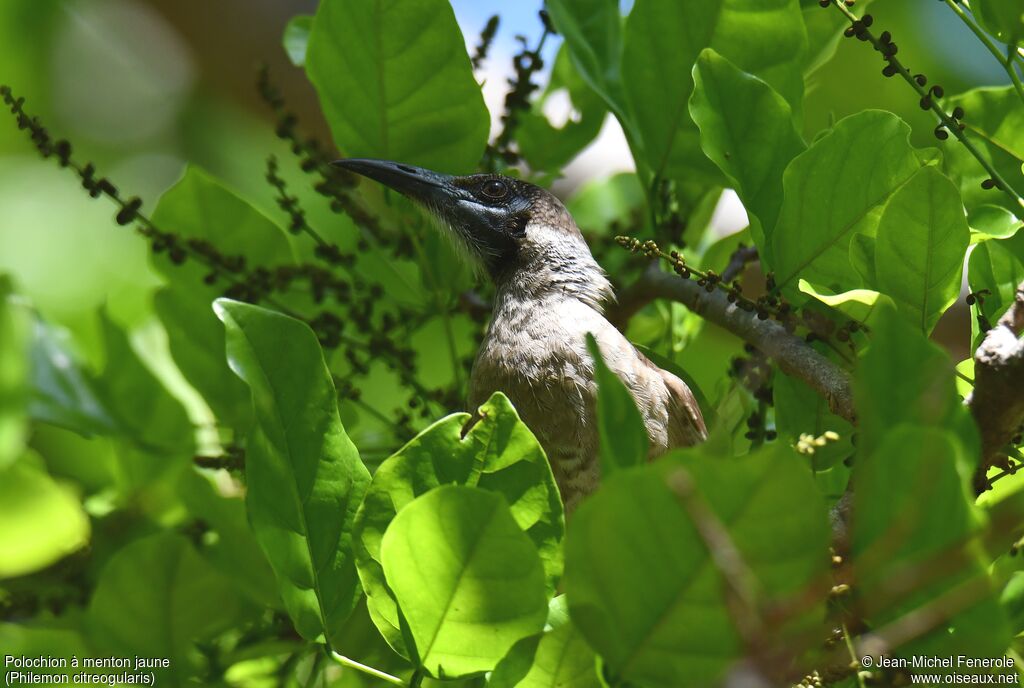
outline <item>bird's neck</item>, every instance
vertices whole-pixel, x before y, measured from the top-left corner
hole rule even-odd
[[[531,226],[526,231],[533,238],[521,246],[515,259],[493,276],[497,287],[495,310],[495,316],[500,317],[503,310],[558,300],[575,299],[601,314],[605,303],[613,298],[611,285],[602,269],[595,260],[578,230],[568,231],[561,227]]]

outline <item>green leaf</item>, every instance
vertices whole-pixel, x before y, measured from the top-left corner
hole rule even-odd
[[[544,570],[534,545],[520,528],[502,496],[484,489],[449,484],[433,490],[402,508],[388,527],[381,542],[381,560],[387,583],[394,593],[414,644],[419,664],[436,677],[454,678],[490,670],[518,640],[541,630],[547,614]]]
[[[105,368],[96,381],[96,393],[123,431],[129,434],[138,447],[155,455],[175,455],[190,454],[194,447],[193,426],[182,403],[167,391],[163,384],[141,360],[124,332],[112,321],[107,313],[101,310],[100,323],[105,345]]]
[[[1000,602],[1008,621],[1011,633],[1018,634],[1024,630],[1024,571],[1016,571],[1011,576],[1000,594]]]
[[[829,62],[834,55],[845,30],[849,23],[842,13],[834,11],[831,7],[821,8],[817,0],[801,0],[801,8],[804,22],[808,36],[808,51],[804,66],[805,81],[809,87],[818,70]],[[860,0],[857,5],[861,10],[866,9],[871,0]]]
[[[755,3],[744,0],[710,0],[698,3],[681,3],[674,0],[637,0],[627,20],[623,40],[622,77],[630,114],[641,142],[644,160],[655,175],[684,180],[689,174],[714,172],[700,149],[698,131],[690,118],[687,106],[693,87],[692,69],[701,51],[710,46],[741,69],[769,83],[798,113],[802,108],[803,87],[802,66],[807,47],[807,39],[798,0],[765,0]],[[666,88],[666,75],[673,75],[672,88]]]
[[[868,110],[843,119],[830,131],[816,140],[807,151],[795,158],[786,170],[783,179],[785,195],[777,227],[769,235],[777,283],[781,287],[789,286],[792,293],[799,277],[839,292],[862,285],[861,279],[850,262],[850,242],[857,233],[873,235],[881,207],[921,169],[922,163],[908,141],[911,127],[890,112]]]
[[[162,253],[154,256],[154,266],[167,278],[169,285],[157,293],[154,300],[157,313],[167,330],[172,357],[188,381],[203,397],[219,419],[243,433],[250,422],[249,395],[244,385],[230,371],[224,358],[224,330],[211,310],[211,304],[226,288],[223,281],[217,285],[207,286],[202,282],[211,269],[193,260],[176,266]],[[183,239],[209,242],[224,255],[243,257],[248,265],[270,268],[293,262],[293,253],[284,232],[268,218],[202,170],[190,166],[182,179],[162,196],[152,217],[157,226],[177,234]]]
[[[233,581],[237,590],[255,603],[265,608],[281,609],[281,599],[273,572],[249,524],[243,495],[227,496],[219,493],[214,472],[193,470],[184,473],[178,484],[177,491],[190,516],[203,522],[214,537],[206,536],[199,553],[223,574]]]
[[[602,684],[597,672],[597,658],[582,636],[570,621],[564,595],[553,599],[549,606],[548,622],[543,633],[524,638],[516,643],[494,669],[487,682],[487,688],[600,688]]]
[[[43,569],[71,553],[79,550],[88,544],[90,536],[90,523],[74,491],[56,482],[46,473],[37,457],[25,453],[20,459],[0,470],[0,579],[24,575]]]
[[[710,428],[714,426],[715,420],[715,411],[714,407],[697,382],[695,378],[674,361],[643,345],[636,345],[637,350],[659,367],[677,376],[687,385],[694,396],[705,420],[705,425]]]
[[[622,19],[620,15],[618,0],[549,0],[545,6],[556,29],[563,36],[573,62],[583,80],[604,99],[606,103],[622,122],[628,121],[624,106],[620,70],[622,47]]]
[[[949,98],[944,102],[947,108],[962,107],[965,113],[962,119],[966,133],[983,158],[990,162],[1008,184],[1019,194],[1024,193],[1024,109],[1013,86],[979,88]],[[946,145],[944,151],[944,168],[953,179],[958,181],[965,206],[971,214],[981,205],[991,204],[1003,207],[1020,219],[1024,219],[1024,209],[997,189],[981,189],[981,183],[990,176],[973,155],[961,145]]]
[[[36,315],[32,327],[31,355],[32,393],[28,409],[30,417],[34,420],[58,426],[86,436],[95,434],[116,436],[120,431],[120,427],[100,398],[94,377],[83,366],[75,350],[69,333],[63,329],[45,322]]]
[[[860,361],[855,382],[855,396],[859,425],[858,448],[868,453],[872,452],[892,428],[902,423],[936,427],[949,426],[960,405],[954,384],[953,364],[944,349],[928,340],[922,332],[905,321],[891,309],[884,309],[879,312],[871,337],[871,345]]]
[[[0,470],[10,466],[22,452],[26,435],[26,411],[30,397],[29,342],[30,322],[24,309],[14,304],[11,299],[12,289],[9,279],[0,274]]]
[[[878,289],[895,300],[898,310],[925,334],[930,333],[941,315],[956,299],[961,288],[963,259],[969,243],[969,230],[956,186],[936,168],[924,168],[890,198],[879,221],[875,246],[875,272]]]
[[[613,224],[627,222],[634,213],[642,212],[644,205],[644,191],[636,173],[617,173],[609,178],[585,182],[572,196],[565,205],[583,232],[609,233]]]
[[[983,28],[1004,43],[1012,45],[1019,45],[1024,44],[1024,8],[1018,0],[973,0],[970,8]]]
[[[988,291],[973,308],[977,308],[993,325],[1010,305],[1014,303],[1017,286],[1024,281],[1024,237],[1004,240],[992,240],[983,242],[974,248],[968,262],[968,280],[971,292]]]
[[[224,323],[227,336],[227,357],[235,373],[250,386],[256,420],[248,442],[246,459],[247,503],[251,525],[277,576],[281,596],[298,632],[309,641],[324,635],[329,642],[356,604],[359,586],[352,554],[352,523],[370,477],[339,419],[336,390],[316,337],[305,323],[252,305],[220,299],[214,304],[218,316]]]
[[[541,557],[549,591],[553,592],[562,573],[561,541],[564,528],[563,507],[546,456],[535,438],[503,394],[495,393],[478,411],[479,420],[466,432],[471,415],[464,413],[453,414],[431,425],[380,465],[373,477],[354,524],[355,556],[371,617],[390,645],[400,654],[409,655],[400,631],[399,616],[394,597],[385,583],[380,551],[382,537],[397,513],[416,498],[441,485],[454,484],[474,486],[500,493],[510,506],[512,515],[534,544]]]
[[[798,283],[799,290],[845,315],[851,319],[870,326],[874,323],[878,313],[885,308],[895,309],[895,304],[889,296],[869,289],[856,289],[837,294],[826,288],[814,285],[802,279]]]
[[[305,67],[306,57],[309,38],[313,23],[314,17],[310,15],[294,15],[287,24],[283,36],[283,45],[292,64],[298,67]]]
[[[338,147],[348,156],[384,158],[464,175],[476,168],[487,142],[490,119],[479,87],[474,78],[465,43],[451,7],[447,0],[410,0],[389,3],[378,0],[321,1],[309,39],[306,70],[319,95],[321,105]]]
[[[727,580],[709,552],[724,545],[705,541],[709,518],[719,522],[743,563],[742,581],[758,609],[812,590],[827,576],[829,531],[825,506],[810,474],[787,445],[780,444],[740,458],[723,457],[704,447],[666,456],[653,464],[617,472],[572,516],[567,537],[565,589],[573,621],[595,651],[602,656],[613,679],[640,685],[677,685],[683,675],[689,685],[716,685],[728,668],[744,654],[740,633],[732,623],[736,600],[727,593],[735,579]],[[809,597],[807,606],[772,624],[771,632],[777,640],[815,632],[823,609]],[[744,610],[752,623],[757,612]]]
[[[533,103],[531,109],[521,114],[516,136],[520,152],[534,170],[558,171],[584,149],[599,133],[608,112],[601,97],[589,88],[572,65],[565,43],[556,56],[548,86],[541,98]],[[578,114],[578,119],[571,118],[560,127],[554,126],[542,112],[544,105],[552,95],[564,90],[568,94],[574,114]]]
[[[939,619],[926,625],[921,632],[893,653],[907,658],[914,655],[991,657],[1001,656],[1011,640],[1008,627],[990,584],[974,538],[980,519],[969,494],[970,473],[961,474],[963,448],[953,433],[938,427],[927,428],[902,425],[892,429],[874,451],[863,452],[854,467],[854,496],[851,537],[852,560],[858,583],[858,596],[869,622],[876,628],[928,607],[941,613]]]
[[[981,204],[973,208],[968,216],[968,223],[972,232],[972,243],[991,238],[1007,238],[1011,236],[1024,226],[1011,212],[1000,206],[988,204]]]
[[[239,621],[244,608],[231,580],[223,576],[202,559],[183,536],[171,533],[160,533],[130,543],[116,552],[103,568],[88,608],[89,636],[103,652],[170,659],[174,685],[183,685],[199,669],[195,644],[226,630]]]
[[[605,362],[592,335],[587,334],[587,347],[594,363],[594,376],[598,387],[597,416],[600,441],[599,448],[602,475],[606,476],[617,470],[644,463],[648,456],[649,442],[645,424],[632,395],[624,384]]]
[[[774,228],[783,200],[782,178],[784,170],[791,160],[806,148],[795,127],[791,107],[770,85],[750,74],[745,73],[712,49],[706,49],[700,53],[693,71],[695,86],[689,105],[690,114],[700,131],[700,140],[703,151],[734,183],[745,208],[754,218],[751,223],[751,233],[764,263],[771,265],[763,227],[770,231]]]

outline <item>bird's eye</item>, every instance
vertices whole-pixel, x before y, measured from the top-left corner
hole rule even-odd
[[[490,180],[483,185],[482,189],[482,193],[489,198],[497,200],[506,196],[508,192],[507,186],[504,182],[497,180]]]

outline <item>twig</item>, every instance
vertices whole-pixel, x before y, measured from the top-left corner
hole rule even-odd
[[[409,684],[402,679],[351,659],[331,650],[330,656],[334,661],[343,666],[351,668],[396,686],[407,687]]]
[[[1005,55],[995,44],[992,40],[955,0],[944,0],[947,5],[954,11],[963,22],[976,36],[996,59],[1008,74],[1020,99],[1024,102],[1024,86],[1013,65],[1013,52],[1008,51]]]
[[[833,413],[852,422],[856,420],[851,383],[847,372],[816,350],[801,338],[790,333],[777,321],[759,318],[756,312],[743,310],[737,303],[730,303],[727,293],[718,289],[708,291],[696,282],[662,272],[654,265],[645,271],[639,281],[624,291],[619,310],[613,314],[614,321],[622,323],[646,304],[658,298],[664,298],[682,303],[697,314],[755,346],[776,363],[783,372],[805,383],[825,399]]]
[[[748,264],[759,259],[758,249],[754,246],[748,246],[740,244],[731,256],[728,264],[721,274],[723,282],[731,282],[742,274]]]
[[[926,110],[930,109],[939,119],[940,125],[952,133],[985,170],[996,187],[1012,199],[1014,205],[1024,208],[1024,200],[1016,190],[1012,188],[989,161],[985,159],[960,126],[959,116],[952,116],[944,111],[936,101],[943,96],[941,90],[937,85],[925,90],[923,78],[920,83],[896,56],[895,45],[889,40],[884,41],[874,35],[868,28],[867,15],[861,20],[840,0],[832,0],[831,4],[842,12],[851,23],[852,34],[871,43],[875,50],[881,53],[888,65],[885,75],[899,74],[921,97],[921,107]]]

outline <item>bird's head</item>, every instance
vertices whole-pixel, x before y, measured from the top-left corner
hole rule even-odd
[[[524,272],[534,279],[561,283],[566,280],[593,284],[593,302],[598,303],[608,297],[609,286],[572,218],[559,200],[547,191],[530,183],[496,174],[452,176],[397,162],[369,159],[343,159],[332,164],[377,181],[395,190],[428,209],[442,224],[450,228],[455,239],[499,283],[514,275],[518,281]]]

